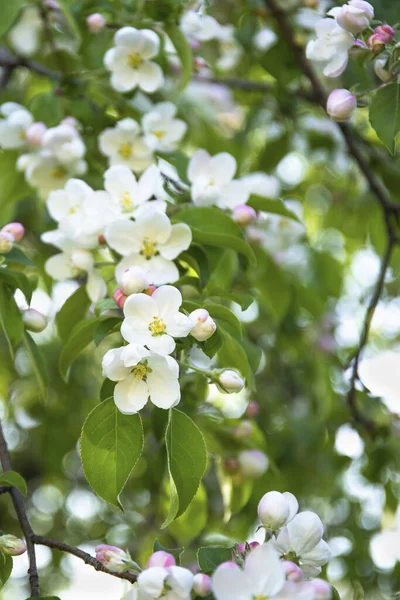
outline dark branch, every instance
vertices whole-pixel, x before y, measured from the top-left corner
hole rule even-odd
[[[29,568],[28,573],[31,593],[31,597],[40,597],[39,579],[36,561],[35,547],[33,540],[34,534],[29,521],[27,515],[23,498],[18,489],[11,487],[10,494],[17,516],[19,522],[26,541],[27,550],[29,562]],[[12,471],[12,466],[10,456],[1,423],[0,421],[0,459],[2,467],[4,471]]]
[[[0,495],[2,494],[9,493],[11,490],[11,486],[0,486]]]
[[[56,540],[42,536],[34,535],[33,540],[35,544],[42,545],[68,553],[77,557],[84,561],[87,564],[93,567],[96,571],[100,571],[118,578],[129,581],[131,583],[135,583],[137,579],[136,575],[127,571],[119,573],[111,570],[106,567],[94,557],[78,548]]]
[[[24,67],[38,74],[49,78],[58,81],[62,79],[62,75],[60,72],[52,70],[37,62],[29,59],[11,54],[6,47],[0,47],[0,67],[5,68],[8,75],[7,82],[12,72],[12,71],[19,67]],[[2,84],[4,88],[3,81]]]

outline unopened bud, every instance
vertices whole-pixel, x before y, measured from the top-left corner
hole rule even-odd
[[[330,584],[324,580],[317,578],[319,579],[314,579],[309,582],[310,587],[314,590],[315,594],[315,600],[331,600],[332,596],[332,588]]]
[[[4,226],[1,231],[6,232],[12,235],[14,241],[16,242],[20,241],[23,237],[25,233],[25,231],[24,227],[21,223],[17,222],[11,222]]]
[[[104,244],[106,240],[105,241],[105,236],[101,234],[99,235],[98,236],[98,242],[100,245]]]
[[[258,415],[259,411],[259,406],[257,402],[255,401],[251,401],[248,406],[246,410],[246,416],[249,418],[253,418]]]
[[[143,292],[151,297],[156,290],[158,288],[153,284],[152,284]]]
[[[354,95],[346,89],[336,89],[329,95],[327,103],[327,113],[334,120],[339,122],[348,120],[352,115],[356,109],[357,105],[357,101]]]
[[[302,580],[303,578],[303,574],[301,569],[298,565],[291,561],[284,561],[283,560],[282,565],[285,571],[286,577],[289,581],[293,581],[297,582]]]
[[[193,324],[193,328],[190,333],[197,341],[204,341],[210,338],[214,333],[216,329],[216,325],[214,321],[210,316],[207,310],[203,309],[197,309],[190,313],[189,317]]]
[[[382,58],[375,60],[374,67],[375,72],[378,77],[381,81],[386,82],[391,78],[391,73],[386,69],[385,68],[387,65],[387,59],[385,58]]]
[[[261,499],[258,505],[258,516],[262,524],[268,529],[277,530],[287,523],[294,516],[297,511],[298,505],[296,498],[291,494],[287,492],[283,493],[276,491],[272,491],[265,494]]]
[[[17,536],[7,534],[7,535],[0,536],[0,550],[5,554],[12,556],[17,556],[21,555],[26,552],[26,545],[24,541],[16,537]]]
[[[375,53],[377,53],[381,51],[385,46],[385,42],[379,34],[375,33],[368,38],[367,43],[368,47]]]
[[[211,594],[212,589],[212,585],[211,578],[207,575],[202,573],[198,573],[194,575],[193,582],[193,590],[197,595],[201,597],[205,597]]]
[[[251,207],[244,204],[235,207],[233,211],[233,218],[235,222],[244,227],[250,224],[255,221],[257,217],[257,212]]]
[[[254,549],[260,545],[259,542],[255,541],[248,543],[242,543],[237,545],[237,549],[239,553],[244,554]]]
[[[244,388],[245,382],[238,372],[232,369],[227,369],[222,371],[219,376],[216,382],[217,387],[221,392],[228,393],[238,393]]]
[[[395,31],[390,25],[386,24],[385,25],[381,25],[376,27],[374,30],[374,34],[375,34],[379,35],[384,42],[386,44],[390,43],[394,38],[395,34]]]
[[[237,439],[244,439],[250,436],[252,432],[252,424],[248,421],[243,421],[233,429],[233,436]]]
[[[32,308],[28,308],[22,312],[22,318],[25,328],[29,331],[40,333],[46,328],[48,323],[46,317],[38,311]]]
[[[341,27],[353,34],[357,34],[363,31],[369,27],[370,23],[374,17],[374,8],[370,3],[364,0],[350,0],[348,4],[344,5],[336,16],[336,20]]]
[[[120,548],[113,546],[104,544],[96,547],[95,549],[96,555],[96,559],[102,564],[111,570],[117,572],[121,572],[127,569],[131,563],[129,555],[124,551]]]
[[[150,557],[147,564],[147,568],[154,567],[163,567],[165,568],[177,565],[176,564],[176,561],[173,555],[165,551],[155,551]]]
[[[263,452],[256,450],[246,450],[239,453],[238,458],[240,469],[243,475],[250,478],[257,478],[262,476],[268,469],[269,465],[269,461],[267,456]]]
[[[149,287],[149,283],[148,278],[146,274],[142,268],[133,266],[125,270],[125,271],[122,275],[120,285],[121,285],[121,289],[125,295],[129,295],[142,292]]]
[[[122,309],[128,296],[124,294],[120,288],[117,288],[114,293],[113,296],[114,299],[119,308],[121,308]]]
[[[4,231],[0,231],[0,255],[9,253],[12,250],[14,239],[11,233]]]
[[[103,29],[104,29],[106,22],[106,18],[105,20],[104,16],[99,13],[94,13],[90,15],[89,15],[86,20],[89,31],[93,33],[97,33]]]
[[[26,132],[25,137],[26,141],[30,144],[36,147],[40,146],[42,141],[43,136],[47,129],[46,125],[41,122],[36,122],[29,126]]]

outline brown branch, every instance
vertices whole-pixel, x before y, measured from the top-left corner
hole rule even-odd
[[[35,544],[47,546],[47,547],[71,554],[82,560],[87,564],[93,567],[97,571],[99,571],[127,581],[131,583],[135,583],[138,577],[133,573],[127,571],[121,572],[116,572],[109,569],[96,559],[89,554],[78,548],[65,543],[44,536],[34,535],[33,540]]]
[[[35,546],[33,540],[34,534],[27,516],[26,510],[23,498],[18,489],[11,487],[9,492],[23,533],[26,541],[27,550],[29,562],[29,567],[28,571],[31,594],[31,597],[40,597],[40,592],[39,579],[36,561]],[[1,423],[0,421],[0,459],[2,467],[4,471],[11,471],[12,467],[11,460]]]
[[[60,72],[50,69],[39,63],[33,60],[11,54],[6,47],[0,47],[0,67],[5,68],[8,72],[8,79],[12,71],[19,67],[24,67],[38,74],[49,78],[58,81],[62,80],[62,75]]]

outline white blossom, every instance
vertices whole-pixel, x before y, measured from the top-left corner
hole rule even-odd
[[[279,529],[293,519],[298,510],[298,502],[294,495],[288,492],[281,493],[277,491],[272,491],[265,494],[261,499],[258,505],[258,515],[261,522],[267,529],[277,530]]]
[[[0,146],[6,149],[21,149],[27,145],[26,132],[33,122],[33,117],[30,112],[20,105],[14,102],[6,102],[0,106],[0,115],[5,118],[0,120]]]
[[[220,26],[218,37],[220,44],[220,48],[221,54],[216,63],[217,68],[223,71],[228,71],[234,68],[239,61],[244,51],[235,38],[235,28],[231,25],[227,25],[225,26]]]
[[[178,142],[182,139],[186,132],[187,126],[183,120],[175,118],[177,110],[176,106],[171,102],[161,102],[153,106],[153,109],[146,113],[142,119],[142,124],[144,135],[144,140],[151,149],[166,152],[170,152],[176,149]]]
[[[9,42],[14,51],[18,54],[24,56],[31,56],[39,50],[41,33],[43,29],[43,20],[41,17],[40,10],[35,6],[28,6],[23,12],[17,23],[11,29],[8,36]]]
[[[71,125],[62,122],[60,125],[47,129],[43,135],[41,147],[41,156],[48,157],[56,159],[60,164],[67,165],[73,164],[83,159],[86,149],[85,145],[76,128]]]
[[[273,198],[278,198],[280,193],[280,183],[277,177],[260,172],[254,172],[239,179],[243,182],[250,194],[254,194],[262,197]]]
[[[220,411],[225,418],[234,419],[240,418],[245,412],[249,402],[248,392],[244,387],[240,392],[227,394],[228,393],[219,391],[216,385],[210,383],[208,396],[206,402],[210,404]]]
[[[180,24],[180,27],[185,36],[191,41],[195,41],[202,42],[217,39],[220,33],[221,25],[211,16],[202,14],[201,12],[190,10],[183,14]]]
[[[100,151],[108,158],[110,166],[117,165],[124,165],[135,171],[141,172],[152,163],[152,151],[145,142],[140,132],[140,126],[134,119],[126,118],[116,123],[115,128],[108,128],[101,133],[98,139],[99,147]]]
[[[151,567],[143,571],[139,574],[137,582],[137,596],[138,600],[156,600],[160,599],[167,600],[190,600],[193,583],[193,575],[188,569],[177,566],[172,566],[165,568],[164,567]]]
[[[348,62],[348,52],[354,42],[354,36],[340,27],[335,20],[330,18],[320,20],[316,26],[317,39],[309,42],[306,50],[307,58],[316,61],[324,63],[323,74],[328,77],[338,77],[345,69]]]
[[[25,176],[27,181],[32,187],[37,188],[39,195],[46,199],[52,190],[63,188],[67,181],[71,178],[82,175],[87,171],[87,162],[80,160],[67,164],[62,164],[55,158],[43,156],[39,153],[33,153],[20,156],[17,162],[17,169],[25,172]]]
[[[161,67],[156,63],[150,60],[159,53],[159,36],[153,31],[146,29],[139,30],[132,27],[123,27],[114,35],[114,47],[107,51],[104,57],[104,64],[111,73],[111,84],[114,89],[120,92],[126,92],[138,87],[148,93],[152,93],[161,87],[164,82],[164,76]]]

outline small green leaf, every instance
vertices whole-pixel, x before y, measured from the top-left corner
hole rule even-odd
[[[58,5],[60,6],[71,31],[75,38],[76,42],[80,45],[82,40],[81,33],[77,24],[72,14],[70,4],[67,0],[58,0]]]
[[[383,87],[377,91],[371,103],[369,116],[371,125],[374,129],[380,139],[394,156],[396,148],[396,137],[400,130],[400,87],[396,82]]]
[[[90,306],[90,300],[87,294],[85,286],[80,286],[65,302],[56,317],[56,324],[58,333],[62,341],[66,341],[69,337],[75,325],[84,318]]]
[[[13,297],[13,290],[7,285],[0,282],[0,324],[7,340],[11,356],[14,357],[14,349],[20,342],[24,333],[24,328],[21,313]]]
[[[100,322],[97,327],[94,333],[93,340],[96,346],[98,346],[108,334],[120,329],[121,322],[121,318],[117,317],[111,317]]]
[[[6,268],[0,268],[0,281],[2,281],[9,286],[14,290],[19,289],[22,291],[25,296],[28,303],[30,303],[32,292],[31,286],[29,280],[25,274],[21,272]]]
[[[95,306],[94,311],[96,317],[100,317],[100,316],[104,311],[111,310],[118,310],[118,306],[113,298],[108,298],[100,300]]]
[[[43,358],[31,336],[25,331],[23,336],[23,340],[24,346],[30,360],[38,385],[42,398],[45,399],[47,395],[48,377],[47,370]]]
[[[180,547],[172,549],[164,547],[159,541],[160,540],[156,539],[153,546],[153,552],[160,551],[164,551],[174,556],[178,564],[179,564],[180,560],[180,557],[184,550],[184,548]]]
[[[144,441],[142,423],[139,414],[124,415],[117,408],[112,398],[106,400],[94,408],[87,418],[84,424],[81,437],[81,459],[86,478],[93,489],[101,498],[114,505],[122,508],[119,497],[133,469],[141,455]]]
[[[67,381],[70,366],[76,359],[81,352],[93,341],[93,335],[98,325],[98,321],[95,317],[82,322],[78,322],[73,329],[60,354],[58,367],[61,375]]]
[[[52,127],[57,125],[63,117],[63,113],[60,100],[60,97],[55,94],[53,91],[36,94],[31,100],[29,104],[29,110],[34,116],[36,121],[46,122],[48,126]]]
[[[7,264],[13,263],[25,266],[35,266],[35,264],[25,252],[22,248],[15,244],[14,244],[13,248],[7,255]]]
[[[0,551],[0,591],[4,587],[8,580],[11,574],[13,566],[13,561],[11,556],[4,554]]]
[[[258,275],[256,283],[261,294],[261,302],[265,307],[276,324],[279,324],[288,311],[292,295],[290,284],[285,274],[270,256],[263,252],[258,263],[261,268]]]
[[[201,483],[196,494],[185,513],[171,523],[168,528],[168,532],[176,539],[180,540],[183,544],[188,545],[193,539],[197,537],[206,526],[208,518],[208,500],[206,491],[203,485]]]
[[[249,200],[247,204],[251,207],[257,210],[272,214],[275,214],[300,222],[300,221],[296,214],[287,208],[283,201],[279,199],[272,199],[259,196],[255,195],[251,195]]]
[[[22,476],[18,473],[14,471],[7,471],[0,474],[0,486],[11,486],[17,488],[25,497],[27,494],[27,488],[26,483]]]
[[[220,546],[210,546],[206,547],[199,547],[197,554],[197,558],[200,570],[205,573],[212,573],[221,563],[226,562],[232,560],[232,552],[233,548],[231,548]]]
[[[0,36],[4,35],[15,21],[24,3],[24,0],[0,0],[0,12],[1,16],[0,23]]]
[[[162,527],[166,527],[176,518],[183,514],[190,504],[196,494],[207,466],[207,452],[203,435],[195,423],[184,413],[176,409],[170,409],[169,420],[166,432],[166,443],[168,459],[168,467],[170,479],[170,508],[169,513]]]
[[[165,30],[177,52],[179,58],[182,66],[182,75],[179,87],[180,92],[184,89],[191,79],[193,68],[193,58],[191,49],[186,38],[179,27],[174,23],[167,23],[165,26]]]

